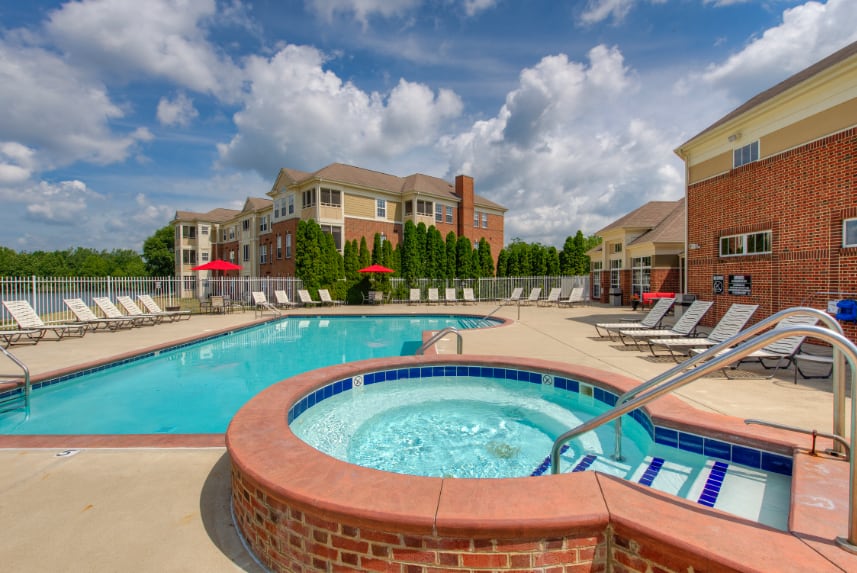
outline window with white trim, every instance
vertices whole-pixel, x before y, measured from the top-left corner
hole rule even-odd
[[[265,215],[260,218],[260,222],[259,227],[260,232],[265,232],[268,230],[269,222],[269,215]]]
[[[759,141],[757,140],[738,149],[733,150],[733,168],[736,168],[752,162],[758,161],[759,157]]]
[[[342,246],[342,229],[340,226],[330,225],[321,225],[322,232],[329,234],[333,237],[335,246],[337,250],[341,250]]]
[[[203,235],[208,235],[209,233],[209,226],[204,225],[200,227],[200,234]]]
[[[243,245],[243,261],[248,262],[250,259],[250,250],[249,245],[244,244],[246,245]]]
[[[473,227],[475,228],[479,226],[480,215],[478,211],[474,211],[473,222]]]
[[[243,231],[249,231],[250,227],[250,219],[244,219],[242,222],[242,227]]]
[[[446,223],[448,224],[452,224],[453,222],[453,207],[451,206],[446,206]]]
[[[266,244],[262,244],[261,246],[260,244],[260,264],[266,264],[267,262],[267,246]]]
[[[337,190],[329,189],[325,188],[321,188],[320,195],[321,195],[320,202],[321,205],[335,207],[341,207],[341,191]]]
[[[287,214],[290,215],[294,214],[294,199],[295,199],[293,194],[289,194],[287,198]]]
[[[640,257],[632,258],[632,294],[640,295],[643,293],[650,292],[651,270],[651,256]]]
[[[483,212],[482,215],[482,228],[487,230],[488,226],[488,214]]]
[[[764,231],[751,233],[725,236],[721,237],[719,243],[720,247],[719,251],[721,257],[739,256],[757,254],[766,254],[771,252],[771,231]]]
[[[278,259],[282,259],[283,257],[282,242],[282,236],[281,234],[277,234],[276,241],[276,258]]]
[[[443,216],[444,210],[444,206],[440,204],[436,204],[435,207],[435,221],[438,222],[443,222],[444,214]]]
[[[610,261],[610,288],[621,288],[621,279],[622,259],[615,259]]]
[[[853,219],[847,219],[843,221],[843,247],[857,247],[857,218]]]
[[[202,252],[201,253],[201,262],[203,262],[204,263],[209,261],[209,256],[210,256],[208,251],[204,251]]]
[[[303,192],[302,197],[302,207],[306,208],[315,206],[316,202],[316,194],[315,189],[310,189]]]
[[[603,261],[591,261],[592,281],[592,291],[591,295],[593,299],[600,299],[601,295],[601,277],[603,266]]]
[[[291,233],[287,233],[286,235],[285,248],[286,254],[286,258],[291,258],[292,254],[292,237]]]
[[[183,264],[196,264],[197,260],[196,255],[196,251],[192,249],[185,249],[182,251],[183,259]]]
[[[182,225],[182,237],[186,239],[196,239],[196,227],[189,225]]]
[[[413,213],[413,201],[406,201],[404,207],[404,215],[407,216],[411,216]]]
[[[417,215],[426,216],[431,216],[433,208],[433,202],[429,201],[421,200],[417,200],[416,205],[416,209]]]
[[[386,218],[386,199],[376,199],[376,217],[381,218]]]

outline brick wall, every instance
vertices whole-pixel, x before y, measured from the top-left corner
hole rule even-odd
[[[826,300],[840,297],[813,294],[819,292],[857,292],[857,249],[842,249],[842,219],[857,216],[855,189],[857,178],[857,129],[852,129],[741,167],[719,176],[690,186],[687,191],[688,213],[688,244],[698,244],[701,248],[688,251],[688,291],[714,300],[715,305],[706,317],[706,324],[715,323],[732,303],[759,304],[755,321],[788,307],[804,304],[826,309]],[[772,230],[772,253],[764,255],[719,257],[719,236]],[[751,275],[751,294],[746,296],[712,293],[712,275]],[[848,323],[846,332],[853,340],[856,328]]]
[[[359,247],[360,239],[365,236],[368,247],[371,251],[376,233],[383,233],[394,249],[398,246],[402,239],[402,225],[397,223],[345,217],[343,240],[350,241],[356,239]]]

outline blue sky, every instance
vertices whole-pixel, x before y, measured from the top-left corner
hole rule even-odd
[[[206,211],[216,207],[240,208],[247,196],[264,197],[281,166],[310,172],[337,161],[402,176],[420,172],[452,180],[460,172],[475,177],[476,192],[507,207],[506,237],[558,246],[579,229],[589,235],[645,201],[682,197],[684,170],[673,149],[754,95],[857,39],[857,3],[852,0],[582,0],[578,1],[446,0],[81,0],[76,2],[0,0],[0,239],[0,245],[27,251],[76,247],[140,249],[144,239],[171,220],[176,210]]]

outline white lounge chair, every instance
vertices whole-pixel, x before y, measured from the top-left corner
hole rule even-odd
[[[416,304],[421,302],[421,292],[419,288],[411,288],[409,291],[409,299],[408,304]]]
[[[299,303],[291,301],[290,300],[286,291],[284,290],[274,290],[275,302],[276,307],[291,307],[298,306]]]
[[[476,304],[477,302],[475,297],[473,288],[463,288],[463,302],[466,304]]]
[[[303,306],[309,306],[320,305],[322,301],[313,299],[307,289],[298,289],[298,296],[300,301]]]
[[[534,303],[538,303],[541,295],[542,290],[540,286],[532,288],[528,297],[526,300],[521,301],[521,304],[529,305]]]
[[[538,306],[545,306],[558,305],[562,289],[559,287],[555,287],[550,290],[547,298],[543,300],[538,301]]]
[[[521,299],[523,292],[523,287],[517,287],[513,289],[513,290],[509,298],[501,300],[501,304],[505,305],[509,305],[519,303]]]
[[[428,304],[439,303],[439,292],[437,288],[428,288]]]
[[[620,330],[628,330],[638,328],[654,329],[659,327],[664,317],[674,303],[675,299],[667,298],[661,298],[655,304],[642,320],[638,321],[629,321],[609,323],[599,323],[595,324],[597,334],[601,337],[607,336],[613,338],[613,332],[617,332]]]
[[[619,330],[619,337],[623,344],[628,344],[627,339],[633,341],[638,350],[643,350],[640,346],[640,341],[647,341],[651,338],[682,337],[689,337],[695,334],[698,324],[706,312],[707,312],[714,303],[709,301],[695,300],[675,323],[670,329],[641,329]]]
[[[18,329],[14,330],[0,330],[0,339],[4,347],[19,343],[23,340],[25,342],[35,344],[43,337],[45,331],[33,330],[25,330]]]
[[[85,324],[92,330],[104,329],[105,330],[116,330],[122,328],[133,328],[136,320],[131,317],[103,318],[96,315],[82,299],[78,298],[72,299],[64,299],[64,303],[71,311],[75,316],[78,322]]]
[[[451,304],[455,304],[458,302],[455,288],[445,288],[445,295],[444,300],[447,305]]]
[[[159,324],[168,318],[164,315],[144,312],[129,296],[123,296],[125,295],[116,297],[117,302],[128,316],[142,317],[146,318],[153,319],[155,324]],[[171,322],[174,319],[170,318]]]
[[[258,312],[263,315],[266,310],[278,315],[281,314],[280,310],[268,301],[264,292],[260,291],[255,291],[251,293],[254,305],[254,312],[258,311]]]
[[[327,305],[336,306],[344,304],[343,301],[333,299],[327,289],[318,289],[321,305]]]
[[[122,313],[108,297],[92,297],[92,301],[105,316],[109,318],[132,318],[135,326],[152,325],[159,323],[161,321],[160,317],[149,315],[144,315],[130,316]]]
[[[570,307],[577,303],[581,303],[582,304],[586,302],[586,298],[584,294],[584,287],[573,287],[567,299],[558,301],[558,306],[564,306],[566,305]]]
[[[147,313],[157,315],[161,315],[172,321],[183,320],[181,319],[189,320],[191,316],[191,310],[162,310],[160,307],[150,295],[141,294],[136,298],[141,302]]]
[[[23,331],[36,331],[41,334],[37,338],[33,336],[28,337],[34,341],[40,340],[48,333],[52,333],[56,340],[71,336],[83,337],[88,330],[87,326],[81,323],[45,322],[37,314],[28,301],[24,300],[4,300],[3,304],[18,326]]]
[[[689,349],[699,347],[708,347],[717,345],[736,335],[741,331],[757,309],[758,305],[737,304],[731,306],[707,336],[703,338],[697,337],[653,338],[648,341],[650,349],[653,355],[657,356],[656,348],[665,348],[677,363],[686,357]]]

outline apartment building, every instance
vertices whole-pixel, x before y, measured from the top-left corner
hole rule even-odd
[[[217,209],[204,213],[178,211],[173,222],[176,229],[176,275],[184,277],[187,284],[198,285],[198,279],[208,278],[205,271],[190,271],[192,267],[212,259],[221,258],[241,265],[242,269],[233,273],[237,276],[294,276],[296,234],[299,221],[313,219],[331,236],[340,252],[345,241],[365,239],[371,247],[376,233],[396,247],[401,242],[404,223],[409,220],[435,226],[445,237],[450,231],[470,239],[474,246],[484,237],[490,245],[495,261],[504,243],[504,220],[506,208],[475,193],[473,178],[460,174],[452,184],[441,179],[421,174],[400,177],[344,164],[334,163],[312,173],[282,168],[266,198],[248,198],[241,210]]]
[[[857,89],[857,43],[854,43],[761,93],[700,132],[674,151],[686,164],[687,250],[687,290],[716,303],[706,318],[710,324],[719,319],[733,302],[759,304],[756,320],[791,306],[808,305],[823,309],[838,300],[857,298]],[[857,331],[856,324],[842,324],[852,339]]]

